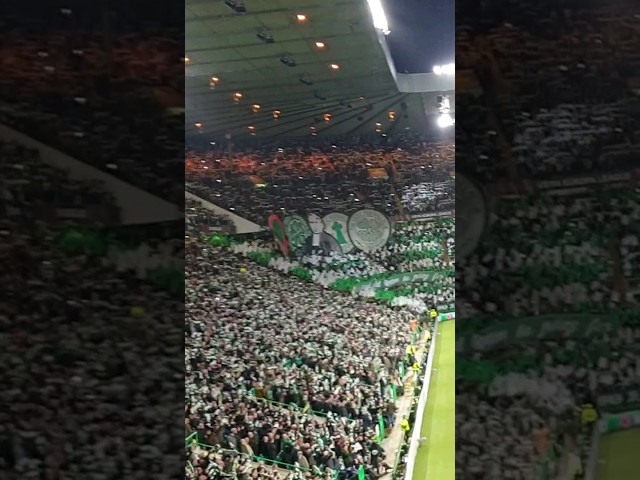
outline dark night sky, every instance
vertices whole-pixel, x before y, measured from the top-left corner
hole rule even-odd
[[[383,4],[389,24],[390,33],[387,39],[398,72],[408,71],[410,73],[432,72],[432,66],[441,64],[455,63],[455,0],[383,0]]]

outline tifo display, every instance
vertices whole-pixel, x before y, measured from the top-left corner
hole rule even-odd
[[[371,252],[382,248],[389,240],[392,230],[390,221],[385,215],[375,210],[364,209],[357,211],[350,216],[342,213],[333,212],[326,215],[322,218],[313,213],[308,214],[306,219],[299,215],[286,216],[282,221],[275,213],[269,217],[268,224],[284,254],[288,256],[288,250],[294,251],[303,250],[309,251],[314,247],[320,247],[325,254],[336,253],[346,254],[355,249],[365,252]],[[283,249],[284,244],[289,247]]]

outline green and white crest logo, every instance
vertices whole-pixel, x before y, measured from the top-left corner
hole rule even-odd
[[[348,216],[340,213],[333,212],[323,217],[324,230],[326,233],[332,236],[340,247],[340,251],[344,254],[348,253],[354,249],[354,246],[348,234]]]
[[[303,217],[296,215],[286,216],[283,222],[285,231],[291,247],[294,251],[305,244],[307,240],[312,234],[311,228],[307,222]]]
[[[368,252],[374,251],[384,246],[387,242],[391,233],[391,224],[385,215],[377,211],[368,209],[356,211],[349,219],[348,222],[348,231],[351,241],[355,247],[363,251]]]

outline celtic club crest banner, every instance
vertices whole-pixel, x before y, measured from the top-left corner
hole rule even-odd
[[[287,239],[284,226],[282,221],[276,214],[272,214],[268,219],[268,227],[273,234],[275,240],[283,254],[288,257],[289,253],[289,243]]]
[[[378,211],[367,209],[357,211],[348,219],[348,233],[352,243],[357,248],[362,251],[369,252],[374,251],[384,246],[387,242],[391,234],[391,225],[387,217]]]
[[[348,229],[348,216],[344,214],[334,212],[327,215],[323,218],[324,232],[326,233],[335,239],[341,253],[345,254],[350,252],[355,248],[349,236]]]
[[[283,222],[284,226],[284,230],[290,246],[290,250],[294,251],[306,244],[307,240],[313,235],[313,233],[308,223],[303,217],[296,215],[291,215],[284,218]]]

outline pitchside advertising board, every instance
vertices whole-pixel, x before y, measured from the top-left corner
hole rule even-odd
[[[607,415],[599,421],[598,428],[600,434],[612,433],[623,430],[640,427],[640,410],[634,410],[616,414],[611,414]]]
[[[455,320],[455,303],[451,303],[449,304],[442,304],[437,306],[436,309],[438,313],[438,320],[440,321]]]
[[[596,400],[598,409],[602,417],[598,423],[598,429],[600,434],[610,433],[636,427],[640,427],[640,387],[628,387],[628,388],[605,394],[599,395]]]

